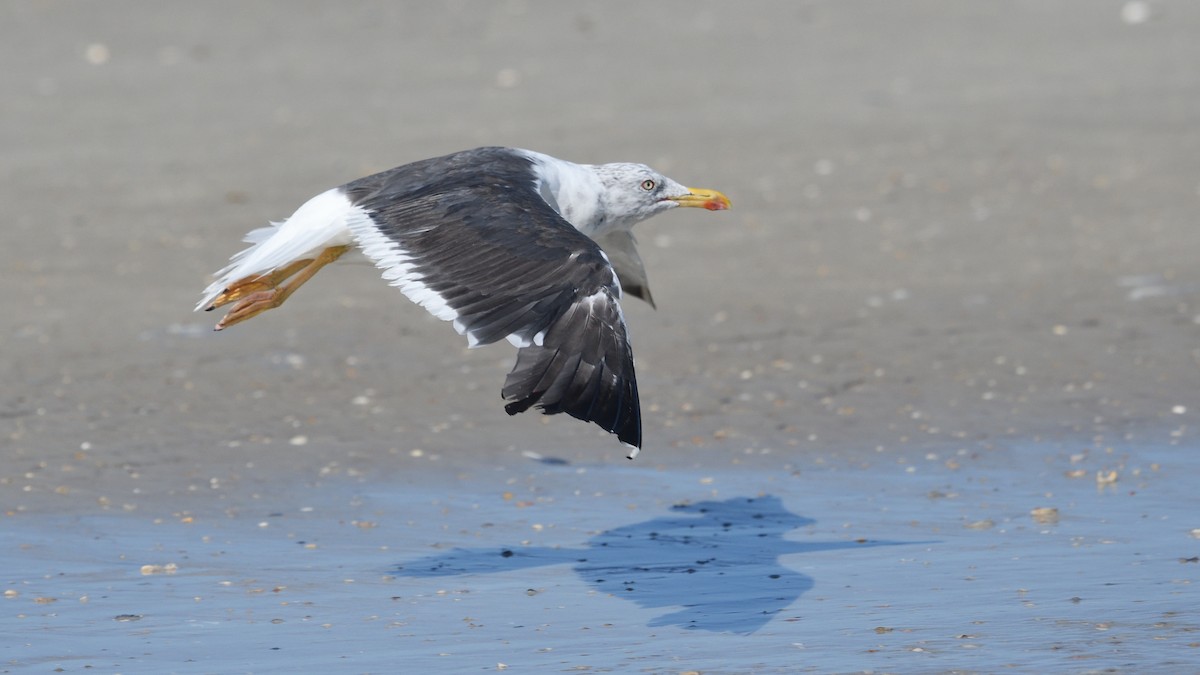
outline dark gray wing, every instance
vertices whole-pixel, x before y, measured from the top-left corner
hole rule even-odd
[[[652,307],[656,307],[649,288],[646,271],[636,247],[636,240],[630,230],[614,230],[605,234],[597,236],[595,241],[608,255],[610,262],[617,274],[624,294],[635,296],[645,301]]]
[[[356,208],[347,223],[363,250],[408,297],[454,325],[473,347],[506,338],[520,347],[516,364],[502,390],[508,414],[520,413],[535,405],[547,414],[565,413],[600,426],[635,448],[641,446],[641,421],[633,358],[618,299],[620,292],[613,269],[599,247],[558,215],[535,191],[530,165],[527,159],[501,149],[485,149],[429,160],[350,183],[342,188]]]

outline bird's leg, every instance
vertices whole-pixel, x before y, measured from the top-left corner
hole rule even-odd
[[[307,263],[287,283],[263,290],[252,292],[244,296],[214,328],[220,330],[249,319],[265,311],[282,305],[290,295],[326,265],[335,261],[349,249],[348,245],[325,248],[316,258],[310,261],[298,261]],[[282,271],[287,271],[297,264],[293,263]],[[272,278],[276,275],[272,274],[267,276]]]
[[[274,289],[281,283],[308,265],[312,263],[313,259],[301,259],[293,262],[287,266],[262,275],[243,278],[230,284],[205,310],[210,311],[247,296],[253,293]]]

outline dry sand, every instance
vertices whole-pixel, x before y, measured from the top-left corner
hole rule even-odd
[[[661,311],[627,301],[646,406],[646,464],[716,464],[770,450],[766,462],[910,445],[1067,436],[1083,443],[1194,437],[1197,402],[1200,172],[1197,7],[1158,2],[1146,23],[1129,24],[1114,6],[921,3],[884,7],[833,3],[548,5],[515,3],[475,6],[172,3],[167,5],[22,3],[5,7],[3,160],[7,242],[0,252],[6,298],[2,329],[3,488],[7,508],[87,509],[97,496],[169,494],[252,461],[265,482],[276,472],[314,472],[332,461],[392,468],[420,448],[459,463],[494,462],[519,450],[621,461],[621,449],[603,433],[568,419],[505,418],[497,390],[514,355],[503,345],[474,352],[362,266],[328,270],[283,308],[223,334],[209,334],[216,317],[189,311],[209,274],[237,249],[244,231],[282,217],[316,191],[395,164],[483,143],[530,147],[581,161],[644,160],[685,182],[722,189],[736,202],[729,213],[674,212],[639,227]]]

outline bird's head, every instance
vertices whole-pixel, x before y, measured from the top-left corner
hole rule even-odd
[[[666,210],[677,207],[698,207],[710,210],[722,210],[730,208],[730,200],[719,191],[687,187],[642,164],[628,163],[614,163],[595,166],[594,170],[604,188],[600,205],[607,219],[614,224],[619,222],[631,225]]]

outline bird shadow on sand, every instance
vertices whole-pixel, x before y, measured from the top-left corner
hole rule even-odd
[[[783,538],[791,531],[814,524],[813,520],[788,511],[777,496],[765,496],[675,505],[674,514],[601,532],[580,548],[547,548],[531,547],[459,549],[407,562],[395,568],[396,575],[420,578],[495,573],[569,563],[583,581],[603,592],[619,596],[646,608],[679,608],[652,620],[649,626],[676,626],[687,629],[746,634],[755,633],[814,586],[812,578],[781,565],[780,556],[843,549],[853,549],[928,542],[858,541],[796,542]]]

